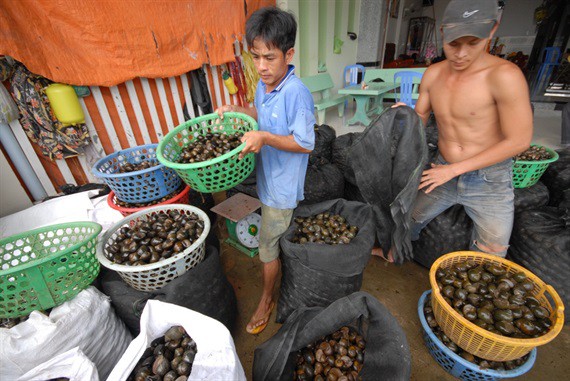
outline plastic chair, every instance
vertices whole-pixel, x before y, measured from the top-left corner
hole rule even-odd
[[[559,66],[559,61],[561,57],[561,52],[559,47],[546,47],[543,53],[545,56],[544,60],[540,67],[536,80],[536,84],[534,88],[533,94],[542,87],[541,86],[542,82],[549,79],[555,66]]]
[[[361,74],[361,81],[364,77],[366,70],[364,66],[359,64],[355,64],[353,65],[349,65],[345,67],[342,78],[343,88],[350,86],[359,84],[358,77],[359,72],[363,73]],[[348,101],[345,102],[345,107],[349,106],[348,105]]]
[[[421,82],[423,74],[418,72],[412,71],[400,71],[394,74],[394,82],[397,83],[399,78],[401,82],[400,87],[399,100],[397,97],[396,102],[402,102],[410,107],[414,107],[416,100],[412,98],[414,87],[415,84],[419,83],[417,81],[414,85],[414,78],[419,78]]]

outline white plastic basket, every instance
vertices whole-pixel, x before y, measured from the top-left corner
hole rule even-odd
[[[205,239],[209,233],[211,227],[209,217],[200,209],[191,205],[177,204],[169,204],[171,205],[155,206],[133,214],[123,219],[106,231],[99,241],[96,254],[99,261],[103,266],[117,272],[125,282],[135,289],[142,291],[152,291],[162,287],[172,280],[178,277],[201,262],[205,256]],[[138,266],[132,266],[113,263],[105,256],[108,246],[114,243],[119,230],[123,227],[128,227],[140,220],[145,220],[151,215],[160,212],[167,212],[176,210],[187,213],[195,213],[204,223],[203,232],[193,244],[185,250],[169,258],[150,264]]]

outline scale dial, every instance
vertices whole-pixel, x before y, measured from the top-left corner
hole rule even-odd
[[[259,231],[261,224],[261,216],[256,213],[251,213],[237,222],[236,227],[236,236],[240,244],[246,247],[251,249],[259,247]]]

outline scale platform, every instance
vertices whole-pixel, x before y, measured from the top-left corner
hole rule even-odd
[[[261,216],[253,212],[261,207],[261,202],[257,199],[242,193],[238,193],[210,209],[213,212],[225,218],[229,236],[225,242],[252,258],[258,254],[259,234],[259,230],[261,223]]]

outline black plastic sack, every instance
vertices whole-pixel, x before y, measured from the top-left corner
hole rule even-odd
[[[570,189],[568,189],[564,191],[559,205],[557,206],[561,209],[570,209]]]
[[[346,181],[356,185],[356,180],[352,169],[349,164],[347,155],[349,147],[352,145],[353,141],[361,135],[361,133],[349,133],[340,136],[335,139],[332,144],[332,163],[336,165],[340,169],[344,176]]]
[[[515,262],[520,264],[532,272],[548,284],[552,285],[561,297],[567,308],[570,304],[570,210],[546,206],[527,210],[516,214],[508,252],[508,258]],[[565,311],[567,323],[570,317],[568,307]]]
[[[215,247],[218,252],[220,249],[220,243],[218,238],[216,234],[216,229],[215,229],[217,218],[217,214],[211,211],[211,209],[215,204],[212,194],[198,192],[190,188],[189,195],[189,204],[198,208],[205,212],[210,220],[211,228],[209,233],[206,239],[206,246],[211,245]]]
[[[336,134],[335,130],[331,127],[327,125],[320,125],[314,124],[315,139],[315,143],[314,148],[310,154],[310,156],[322,157],[326,158],[330,162],[332,159],[332,142],[336,139]]]
[[[515,213],[517,213],[527,209],[530,209],[547,205],[549,200],[549,192],[547,187],[543,183],[539,181],[534,185],[530,187],[526,188],[520,188],[514,189],[514,201]]]
[[[327,163],[329,164],[312,165],[307,168],[304,187],[304,199],[301,204],[312,204],[334,199],[343,198],[345,182],[342,172],[333,164]]]
[[[389,310],[370,294],[363,292],[357,292],[338,300],[327,307],[300,308],[293,313],[275,335],[256,349],[254,353],[253,381],[274,381],[278,380],[289,381],[293,376],[297,351],[346,325],[354,328],[362,335],[366,342],[365,357],[360,375],[363,380],[373,380],[398,381],[410,379],[411,365],[411,354],[405,333]]]
[[[160,289],[150,292],[139,291],[132,288],[124,282],[116,272],[102,269],[101,280],[102,291],[110,297],[117,314],[123,320],[135,337],[140,332],[140,318],[142,311],[148,300],[157,300],[182,306],[196,311],[220,321],[231,331],[234,325],[237,314],[237,304],[234,290],[224,274],[217,248],[208,245],[205,260],[181,276],[171,281],[165,286]]]
[[[549,206],[558,206],[562,200],[564,191],[570,189],[570,148],[556,150],[560,158],[555,162],[551,163],[541,178],[541,181],[548,187],[550,194]]]
[[[280,294],[277,311],[276,322],[283,322],[296,309],[303,306],[312,307],[316,306],[325,307],[337,299],[350,294],[359,290],[362,284],[362,274],[370,256],[375,234],[371,208],[366,204],[338,199],[311,205],[299,206],[295,211],[293,217],[308,217],[324,212],[338,214],[346,218],[348,224],[356,226],[360,229],[356,236],[348,245],[332,245],[312,243],[298,244],[291,242],[296,226],[295,219],[280,240],[282,271]]]
[[[412,259],[412,248],[410,230],[413,205],[416,198],[421,177],[427,158],[427,147],[424,128],[416,112],[408,107],[400,107],[387,110],[373,121],[360,136],[353,141],[347,151],[347,162],[354,172],[357,186],[366,202],[372,205],[376,224],[376,237],[385,254],[393,247],[394,262],[401,263],[407,259]]]
[[[351,201],[365,202],[364,198],[360,192],[360,191],[357,186],[345,180],[344,199]]]
[[[470,241],[473,225],[472,221],[466,213],[462,205],[455,205],[433,219],[422,231],[418,240],[412,242],[413,248],[413,256],[414,260],[429,269],[438,258],[443,255],[455,251],[468,250],[470,245]]]

